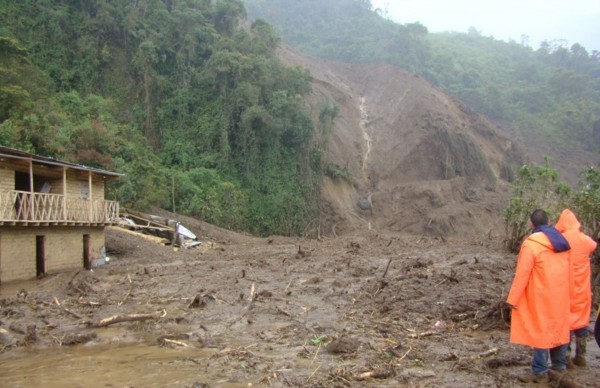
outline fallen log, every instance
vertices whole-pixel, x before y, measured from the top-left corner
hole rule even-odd
[[[435,335],[436,335],[440,333],[437,331],[424,331],[426,332],[416,333],[412,333],[407,335],[406,338],[417,338]]]
[[[190,346],[185,343],[180,341],[174,340],[167,338],[163,338],[159,343],[164,346],[171,345],[178,346],[186,348]]]
[[[97,327],[105,327],[116,323],[136,321],[142,321],[152,319],[160,318],[166,316],[166,310],[162,310],[164,311],[154,313],[146,314],[134,314],[120,315],[116,315],[102,319],[96,323],[92,323],[92,326]]]
[[[394,375],[394,371],[391,369],[383,368],[385,369],[380,369],[361,373],[353,378],[357,381],[362,381],[375,378],[382,379],[388,378]]]

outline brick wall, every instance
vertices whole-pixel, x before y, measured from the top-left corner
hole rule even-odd
[[[85,234],[90,235],[90,258],[92,262],[99,258],[105,243],[103,228],[90,228],[54,227],[0,227],[0,282],[36,278],[36,236],[45,236],[45,252],[46,274],[83,268],[83,238]]]

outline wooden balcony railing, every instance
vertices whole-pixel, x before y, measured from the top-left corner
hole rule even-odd
[[[37,225],[41,224],[72,225],[97,225],[102,224],[106,225],[117,224],[119,215],[119,203],[115,201],[104,201],[90,200],[54,194],[23,192],[25,191],[5,191],[0,193],[0,225],[8,224],[13,225]]]

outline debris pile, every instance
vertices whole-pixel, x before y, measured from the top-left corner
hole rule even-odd
[[[158,216],[130,210],[131,209],[121,208],[119,218],[119,226],[128,230],[148,236],[152,236],[156,242],[176,247],[189,248],[193,248],[202,244],[194,233],[182,225],[179,221]]]

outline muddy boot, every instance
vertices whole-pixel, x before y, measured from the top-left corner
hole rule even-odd
[[[550,382],[553,382],[552,386],[555,387],[579,387],[579,386],[567,370],[558,371],[554,370],[549,370],[548,375]]]
[[[572,361],[576,365],[580,367],[586,367],[587,365],[585,358],[587,342],[587,337],[576,337],[576,343],[575,356]]]
[[[547,372],[545,373],[533,374],[535,373],[528,372],[528,373],[518,376],[518,380],[524,383],[548,383],[549,381],[549,376]]]
[[[570,352],[566,354],[567,365],[567,369],[575,369],[576,367],[576,366],[573,361],[573,357],[572,359]]]
[[[573,359],[571,356],[572,352],[571,350],[571,346],[570,343],[568,347],[566,353],[567,369],[575,369],[576,367],[577,366],[573,363]]]

